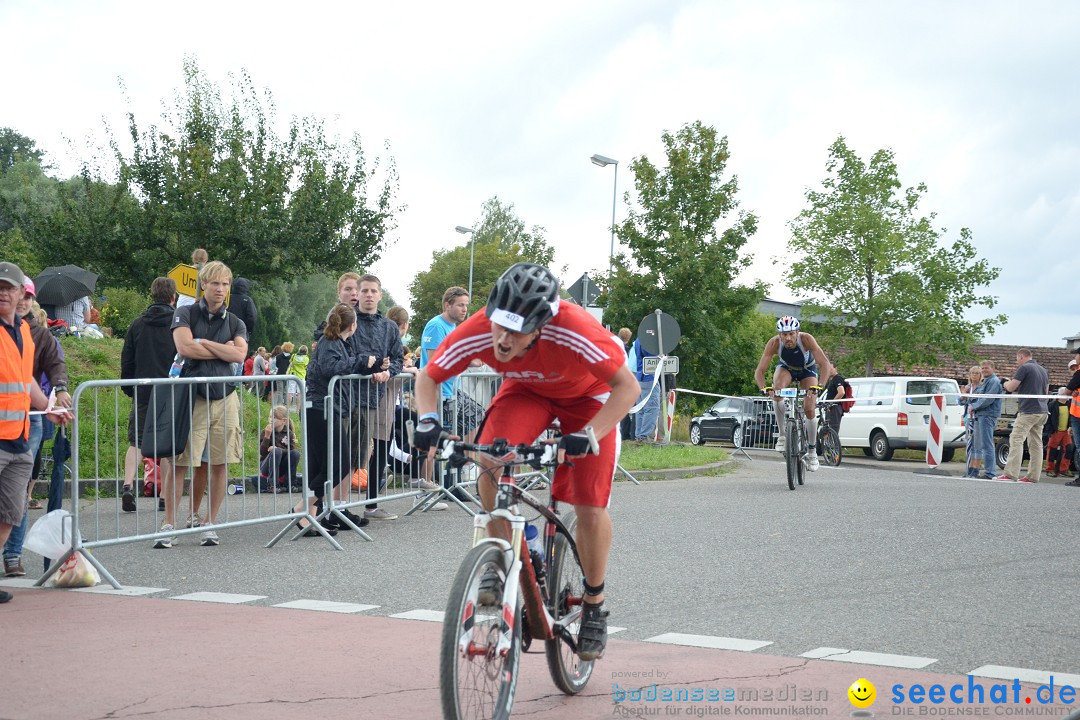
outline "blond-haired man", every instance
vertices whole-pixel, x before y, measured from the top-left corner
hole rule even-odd
[[[175,512],[187,467],[194,466],[191,525],[202,524],[197,513],[207,486],[207,461],[210,466],[210,495],[208,523],[214,525],[225,494],[228,463],[242,461],[242,447],[239,422],[239,401],[236,383],[210,382],[195,385],[190,435],[185,450],[175,461],[174,487],[165,487],[166,515],[163,532],[175,528]],[[177,309],[172,320],[173,337],[178,353],[186,359],[182,375],[192,377],[233,378],[232,363],[243,363],[247,353],[247,335],[243,321],[226,310],[225,300],[232,282],[232,271],[221,261],[210,261],[201,268],[199,278],[203,294],[198,303]],[[209,529],[202,533],[200,543],[204,546],[216,546],[220,542],[215,530]],[[154,547],[169,548],[173,538],[164,537],[157,540]]]

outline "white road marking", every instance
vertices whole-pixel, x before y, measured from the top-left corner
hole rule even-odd
[[[168,588],[162,588],[131,586],[125,586],[118,590],[107,584],[101,584],[96,586],[85,588],[77,588],[76,591],[90,593],[123,596],[138,596],[149,595],[158,593],[167,592]]]
[[[969,672],[968,674],[975,676],[999,679],[1018,679],[1024,682],[1028,682],[1044,684],[1049,684],[1052,676],[1055,686],[1070,685],[1074,687],[1080,686],[1080,674],[1060,673],[1049,671],[993,665],[985,665]]]
[[[170,597],[170,599],[184,600],[202,602],[209,602],[229,604],[241,604],[263,599],[267,596],[256,595],[236,594],[213,592],[196,592],[183,595]]]
[[[328,612],[343,613],[348,614],[368,611],[381,606],[375,605],[337,602],[330,601],[302,599],[274,605],[273,607]]]
[[[865,664],[912,669],[920,669],[938,661],[936,659],[921,657],[824,647],[820,647],[800,655],[800,657],[815,659],[823,659],[842,662]]]
[[[706,648],[732,650],[750,652],[772,644],[772,641],[764,641],[734,638],[676,633],[664,633],[645,640],[645,642],[690,646]]]
[[[390,617],[404,619],[417,620],[431,622],[443,622],[445,613],[441,611],[419,609],[391,615]]]

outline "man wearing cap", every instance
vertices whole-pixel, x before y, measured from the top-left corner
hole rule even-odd
[[[46,409],[48,401],[33,377],[34,344],[28,323],[18,316],[16,307],[25,294],[24,275],[17,266],[9,262],[0,262],[0,542],[6,542],[13,526],[21,523],[27,507],[27,487],[30,479],[33,462],[29,447],[30,408]],[[53,412],[49,418],[61,424],[66,424],[67,414]],[[13,596],[5,591],[0,591],[0,603],[6,603]]]
[[[1073,481],[1064,484],[1068,486],[1080,487],[1080,350],[1078,350],[1074,358],[1069,364],[1069,369],[1074,372],[1065,387],[1067,392],[1071,394],[1071,401],[1069,406],[1070,418],[1070,426],[1074,450],[1073,467],[1077,476]]]
[[[56,391],[56,405],[65,408],[71,407],[72,401],[67,388],[68,380],[65,361],[57,341],[46,327],[42,326],[32,311],[36,295],[35,285],[30,278],[24,278],[24,294],[16,306],[16,313],[30,329],[30,334],[34,344],[33,377],[42,383],[41,387],[46,388],[45,381]],[[8,539],[3,548],[4,575],[9,577],[26,575],[21,560],[24,539],[28,523],[28,513],[24,513],[21,524],[14,526]],[[34,414],[30,419],[29,441],[31,458],[36,457],[44,437],[42,416]],[[62,488],[58,485],[55,494],[59,498]],[[28,484],[28,496],[32,485]]]

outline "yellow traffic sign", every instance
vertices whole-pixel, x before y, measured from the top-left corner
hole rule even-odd
[[[173,279],[176,284],[178,294],[194,298],[197,297],[198,283],[198,269],[194,266],[186,264],[178,264],[166,275],[171,279]]]

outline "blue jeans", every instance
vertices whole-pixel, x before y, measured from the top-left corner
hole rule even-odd
[[[12,527],[9,537],[3,548],[3,558],[17,558],[21,557],[25,535],[28,524],[28,512],[24,510],[21,524]],[[30,419],[29,446],[31,458],[36,457],[43,440],[42,415],[32,415]]]
[[[997,473],[996,456],[994,441],[994,431],[998,417],[986,414],[974,416],[974,426],[973,430],[975,443],[975,454],[983,459],[983,469],[984,477],[995,477]]]
[[[635,438],[639,440],[647,439],[651,440],[655,434],[660,408],[660,391],[659,382],[654,387],[651,379],[647,381],[639,381],[641,391],[639,397],[638,404],[648,396],[648,400],[636,415],[635,424]]]

